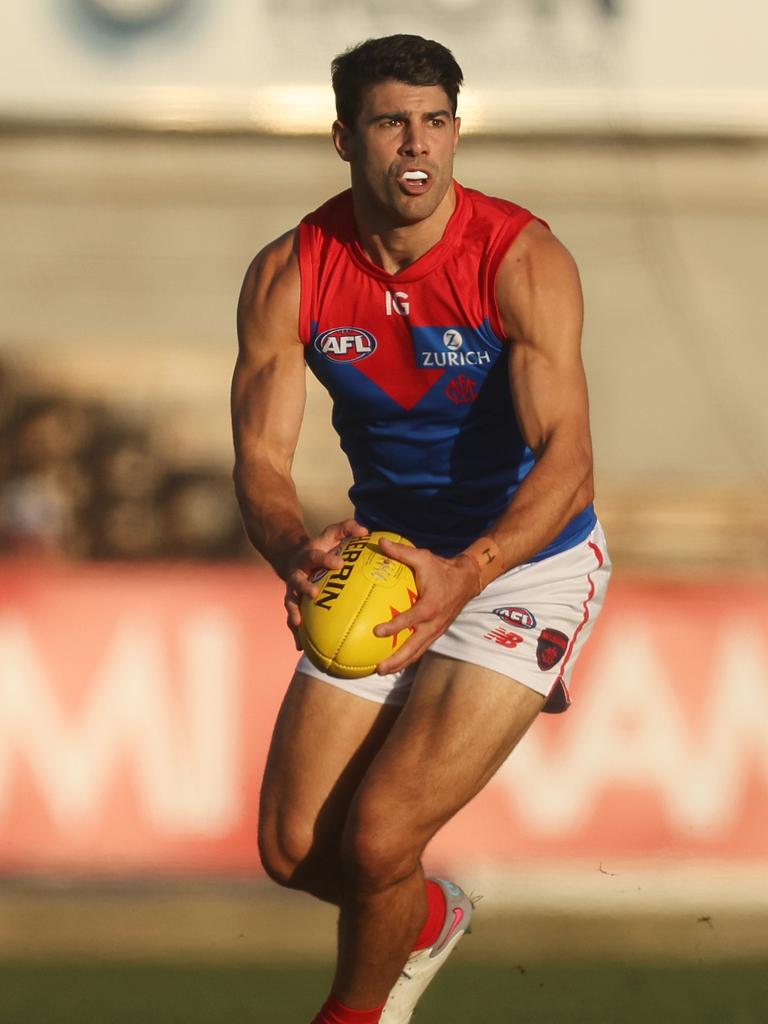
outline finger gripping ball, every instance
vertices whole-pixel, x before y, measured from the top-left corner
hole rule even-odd
[[[302,620],[299,635],[304,651],[314,665],[323,671],[340,678],[357,678],[373,673],[377,665],[401,647],[411,633],[406,629],[394,636],[378,637],[373,634],[374,627],[411,608],[418,596],[413,571],[402,562],[387,557],[378,545],[380,539],[385,538],[413,547],[409,540],[396,533],[375,530],[369,536],[346,538],[337,550],[344,563],[341,569],[324,571],[313,579],[321,588],[316,598],[303,597],[301,607]]]

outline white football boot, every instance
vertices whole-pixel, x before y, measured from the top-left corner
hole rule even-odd
[[[380,1024],[406,1024],[410,1021],[417,1003],[423,993],[464,934],[469,932],[473,911],[472,900],[457,886],[448,880],[434,879],[442,887],[446,900],[446,919],[439,937],[432,946],[411,954],[390,993],[380,1020]]]

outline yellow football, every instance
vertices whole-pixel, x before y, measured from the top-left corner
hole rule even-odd
[[[387,557],[377,543],[382,537],[412,547],[411,542],[397,533],[374,531],[368,536],[345,539],[337,550],[345,564],[339,571],[327,570],[313,579],[321,588],[316,598],[303,597],[301,608],[302,621],[299,634],[304,651],[315,666],[336,677],[357,678],[373,673],[377,665],[401,647],[410,635],[410,630],[403,630],[395,636],[379,638],[373,634],[374,627],[390,620],[411,607],[418,596],[413,571],[401,562]]]

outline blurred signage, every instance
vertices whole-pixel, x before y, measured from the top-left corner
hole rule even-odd
[[[269,730],[292,657],[277,587],[264,574],[240,569],[93,569],[52,571],[4,567],[0,604],[0,865],[9,870],[65,869],[110,871],[159,870],[253,870],[257,864],[254,842],[258,784]]]
[[[259,783],[271,728],[296,656],[283,623],[280,586],[269,574],[246,568],[37,568],[3,565],[0,603],[0,870],[17,871],[257,873],[256,822]],[[430,855],[441,864],[507,864],[519,858],[687,857],[741,860],[768,856],[768,766],[764,729],[768,716],[768,585],[641,585],[614,583],[604,614],[576,672],[573,707],[565,716],[541,718],[491,784],[434,841]]]
[[[758,0],[733,0],[727,7],[690,0],[509,0],[426,0],[418,5],[405,0],[240,0],[58,0],[31,0],[23,4],[0,4],[0,34],[8,50],[0,66],[0,117],[108,123],[326,133],[334,114],[328,68],[334,55],[361,40],[397,30],[437,38],[453,49],[466,75],[461,110],[466,128],[488,131],[680,131],[761,132],[768,130],[768,73],[762,42],[768,29],[768,8]]]
[[[522,856],[607,856],[644,859],[658,855],[685,858],[762,858],[768,853],[768,764],[766,736],[768,717],[768,585],[631,585],[613,584],[602,616],[577,668],[572,709],[555,721],[541,718],[500,772],[479,803],[446,828],[438,840],[441,856],[454,859],[470,852],[479,832],[484,838],[487,861]]]
[[[189,4],[190,0],[78,0],[80,7],[85,15],[89,15],[99,21],[104,20],[109,25],[119,28],[147,29],[180,12],[183,7]]]

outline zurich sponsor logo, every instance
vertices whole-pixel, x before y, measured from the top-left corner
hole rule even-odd
[[[473,347],[473,341],[476,345],[478,339],[474,337],[474,332],[467,328],[470,337],[465,337],[458,328],[448,328],[433,341],[434,348],[422,349],[418,354],[421,368],[440,369],[455,367],[477,367],[490,366],[492,359],[491,352],[481,347]],[[440,340],[443,348],[439,349]]]
[[[370,332],[358,327],[341,327],[326,331],[316,337],[314,341],[314,346],[317,351],[331,360],[339,362],[356,362],[372,354],[377,346],[376,338]]]
[[[536,625],[536,618],[528,609],[521,607],[517,607],[507,606],[493,609],[493,613],[506,623],[525,629],[533,629]]]
[[[462,336],[458,330],[452,328],[445,331],[443,335],[443,343],[448,350],[452,351],[457,351],[463,346],[463,340]]]
[[[486,351],[469,351],[465,352],[450,350],[446,352],[424,351],[420,352],[420,365],[424,368],[439,368],[489,365],[491,361],[491,354]]]

